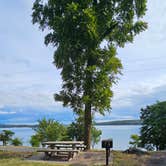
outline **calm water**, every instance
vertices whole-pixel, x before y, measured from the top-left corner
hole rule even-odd
[[[124,125],[126,126],[118,125],[120,126],[114,125],[116,126],[111,125],[109,126],[97,126],[98,129],[102,130],[101,140],[103,139],[107,139],[112,138],[113,140],[113,149],[118,150],[124,150],[128,148],[129,146],[130,136],[133,134],[139,134],[140,128],[142,126],[138,125],[133,126],[129,125]],[[95,148],[100,149],[101,147],[101,142],[99,142],[95,147]]]
[[[118,150],[123,150],[129,147],[130,136],[133,134],[139,134],[139,132],[140,126],[129,126],[125,125],[127,126],[97,126],[98,129],[102,130],[102,133],[101,140],[104,139],[112,138],[113,140],[113,149]],[[11,131],[15,132],[15,136],[13,137],[17,137],[21,138],[25,146],[26,145],[30,145],[29,142],[31,135],[35,134],[34,133],[34,131],[30,128],[0,128],[0,132],[2,130],[13,130]],[[95,147],[95,148],[100,149],[101,147],[101,142],[99,142]]]

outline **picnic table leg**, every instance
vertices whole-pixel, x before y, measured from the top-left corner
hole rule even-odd
[[[76,149],[76,145],[74,143],[72,146],[73,151],[74,150]]]
[[[73,158],[73,154],[74,153],[70,152],[68,154],[68,160],[69,160]]]
[[[52,154],[48,152],[45,152],[45,158],[46,160],[50,159],[50,158]]]

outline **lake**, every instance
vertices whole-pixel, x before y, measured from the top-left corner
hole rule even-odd
[[[101,140],[104,139],[112,138],[113,140],[113,149],[118,150],[124,150],[129,147],[130,136],[133,134],[139,134],[139,131],[141,126],[139,125],[132,125],[134,126],[128,125],[124,125],[126,126],[120,125],[112,125],[108,126],[95,126],[99,129],[102,130]],[[31,135],[33,135],[35,132],[30,128],[0,128],[0,132],[2,130],[11,130],[16,133],[14,137],[18,137],[21,138],[25,146],[26,145],[30,145],[29,142]],[[96,149],[100,149],[101,147],[101,142],[99,142],[95,147]],[[2,144],[1,141],[0,143]]]

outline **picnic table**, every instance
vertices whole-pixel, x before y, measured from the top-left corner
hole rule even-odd
[[[38,149],[38,152],[43,152],[45,153],[45,157],[48,159],[52,157],[66,157],[68,161],[69,160],[72,158],[82,150],[84,150],[85,146],[83,141],[50,141],[46,142],[43,142],[42,144],[43,148]]]
[[[52,149],[56,149],[54,148],[60,149],[64,148],[73,149],[83,150],[85,147],[84,142],[82,141],[49,141],[47,142],[43,142],[42,145],[44,147],[48,147]]]

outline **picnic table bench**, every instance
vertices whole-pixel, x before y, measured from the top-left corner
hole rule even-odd
[[[73,158],[75,154],[79,153],[79,150],[67,149],[55,149],[45,148],[41,148],[43,149],[38,149],[37,152],[43,152],[45,153],[45,157],[46,159],[50,159],[52,157],[64,157],[68,160],[72,159]]]

